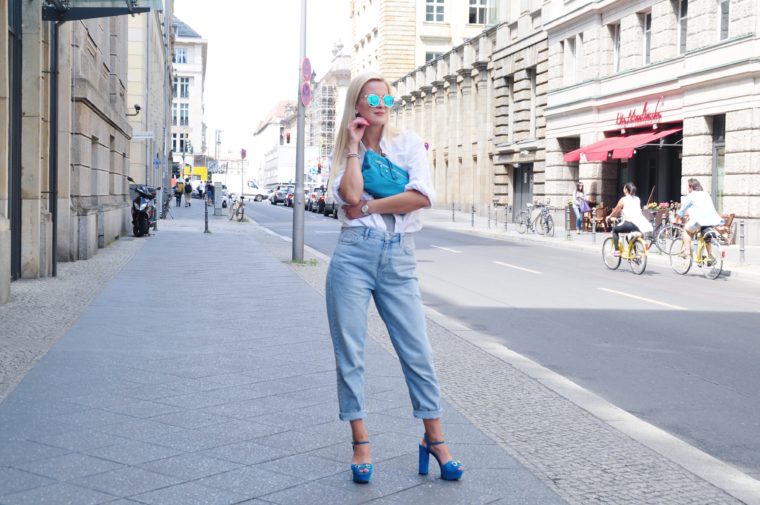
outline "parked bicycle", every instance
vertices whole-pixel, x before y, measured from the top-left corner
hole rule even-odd
[[[676,222],[674,210],[666,214],[660,223],[655,226],[653,232],[645,237],[649,250],[654,245],[661,253],[670,255],[670,247],[673,240],[681,236],[683,229],[682,225]]]
[[[631,271],[639,276],[646,270],[648,255],[648,249],[643,238],[643,233],[636,231],[619,236],[617,255],[614,243],[614,239],[610,236],[603,242],[602,249],[603,262],[608,269],[615,270],[619,267],[622,260],[624,259],[628,261]],[[613,227],[619,219],[617,218],[609,218],[613,223]]]
[[[544,203],[536,202],[535,204],[527,203],[527,210],[521,210],[516,220],[517,226],[517,231],[522,234],[526,233],[529,230],[533,232],[551,237],[554,237],[554,226],[553,219],[550,213],[548,202]],[[539,209],[533,216],[532,209]]]
[[[712,227],[703,227],[697,234],[696,240],[691,240],[691,250],[686,251],[684,238],[680,236],[672,241],[670,248],[670,261],[671,267],[677,274],[686,275],[695,261],[704,276],[709,279],[715,280],[721,275],[725,254],[721,235]]]
[[[237,200],[236,198],[230,206],[229,204],[229,219],[232,220],[243,221],[244,217],[244,212],[245,206],[244,201],[244,197],[241,195]]]

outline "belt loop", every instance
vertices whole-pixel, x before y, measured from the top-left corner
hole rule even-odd
[[[365,240],[367,240],[370,236],[371,229],[368,227],[364,227],[364,231],[363,235]]]

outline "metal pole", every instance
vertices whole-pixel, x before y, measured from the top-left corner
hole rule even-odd
[[[511,205],[505,205],[504,209],[505,209],[504,229],[506,233],[507,230],[508,232],[508,216],[510,213]]]
[[[740,219],[739,226],[740,252],[739,264],[745,264],[745,221]]]
[[[474,203],[471,208],[471,226],[474,227],[475,225],[475,208]]]
[[[491,207],[489,204],[488,209],[488,229],[492,228],[491,227]]]
[[[596,224],[595,210],[592,210],[591,218],[592,224],[592,244],[596,244]]]
[[[201,204],[202,202],[204,206],[205,220],[205,226],[204,233],[210,233],[208,226],[208,206],[205,199],[203,199],[208,197],[207,194],[201,199]]]
[[[49,209],[51,213],[52,229],[51,260],[51,277],[57,277],[57,236],[58,212],[57,205],[58,173],[57,169],[58,161],[58,100],[59,78],[59,60],[58,56],[59,38],[59,28],[61,23],[54,21],[51,26],[52,31],[50,53],[51,64],[50,97],[50,118],[49,173]]]
[[[452,222],[455,222],[455,205],[453,201],[451,205],[452,213]]]
[[[571,239],[570,220],[570,207],[565,206],[565,221],[566,235],[566,239],[569,240]]]
[[[296,262],[302,262],[304,255],[304,183],[304,162],[305,110],[300,94],[301,87],[305,81],[301,67],[306,56],[306,0],[301,0],[301,20],[299,73],[297,125],[296,166],[294,197],[293,222],[292,260]]]

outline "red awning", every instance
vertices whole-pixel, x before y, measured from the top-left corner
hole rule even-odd
[[[657,131],[635,134],[627,136],[614,136],[605,138],[597,142],[569,152],[564,155],[564,161],[570,163],[580,161],[582,155],[588,162],[597,161],[606,161],[609,159],[622,159],[632,157],[634,149],[640,146],[682,130],[682,128],[675,128],[666,130]],[[610,158],[609,152],[613,152]]]

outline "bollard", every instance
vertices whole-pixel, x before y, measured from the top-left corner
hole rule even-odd
[[[205,226],[204,233],[211,233],[209,232],[208,223],[208,205],[206,201],[207,200],[201,199],[204,206],[205,222]]]
[[[566,206],[565,209],[565,222],[566,236],[566,240],[571,240],[570,219],[570,208]]]
[[[488,229],[492,228],[491,227],[491,207],[489,204],[488,209]]]
[[[498,206],[495,206],[494,211],[494,215],[495,223],[494,227],[498,229]]]
[[[740,246],[739,253],[740,251],[739,260],[740,265],[745,263],[745,221],[740,219],[739,226],[739,236]]]
[[[474,227],[475,225],[475,208],[474,203],[471,207],[471,226]]]
[[[452,213],[452,222],[455,222],[455,204],[453,201],[451,205]]]
[[[510,212],[511,206],[512,205],[505,205],[504,209],[505,209],[504,229],[506,233],[507,230],[508,232],[508,221],[509,221],[508,217]]]
[[[596,244],[596,220],[594,215],[592,213],[592,243],[595,244]]]

